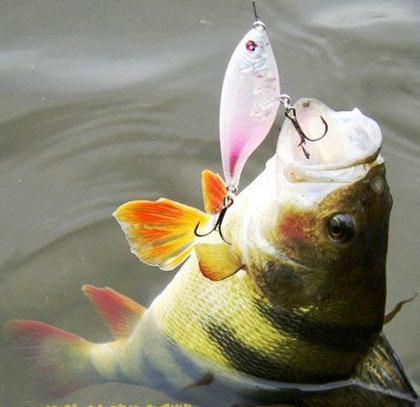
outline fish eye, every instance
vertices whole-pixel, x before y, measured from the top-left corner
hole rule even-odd
[[[253,52],[257,47],[258,46],[254,41],[250,40],[248,42],[247,40],[246,46],[245,44],[247,50]]]
[[[329,219],[328,224],[328,233],[331,240],[342,243],[351,240],[354,234],[354,225],[352,217],[348,214],[335,214]]]

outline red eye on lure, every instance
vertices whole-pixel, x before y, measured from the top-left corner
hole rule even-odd
[[[258,45],[254,42],[255,41],[250,40],[248,41],[247,41],[246,45],[246,49],[249,51],[254,52]]]

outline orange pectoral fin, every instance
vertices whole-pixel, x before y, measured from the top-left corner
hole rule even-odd
[[[117,338],[130,336],[129,335],[133,332],[134,328],[142,316],[146,309],[145,308],[128,297],[108,287],[102,288],[96,287],[92,285],[85,285],[81,288],[85,294],[93,304],[103,319],[110,329],[113,335]]]
[[[206,214],[199,210],[168,199],[161,198],[157,201],[133,201],[125,203],[114,212],[114,216],[118,221],[126,235],[132,251],[140,260],[148,264],[157,266],[164,270],[171,270],[187,259],[197,238],[193,231],[198,223],[204,227],[211,219],[210,215]]]
[[[214,215],[220,212],[223,207],[225,198],[227,195],[227,187],[225,183],[221,177],[217,174],[209,170],[204,170],[202,173],[202,183],[203,199],[206,212]]]
[[[197,244],[195,251],[198,259],[200,270],[205,277],[213,281],[219,281],[229,277],[239,271],[243,266],[242,260],[240,258],[237,254],[233,253],[230,246],[224,243],[220,244],[204,244]]]

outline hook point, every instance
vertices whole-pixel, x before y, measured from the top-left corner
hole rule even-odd
[[[306,141],[315,142],[320,140],[325,137],[327,133],[329,128],[328,124],[324,118],[320,115],[321,120],[324,125],[324,131],[322,135],[316,138],[311,138],[307,136],[301,127],[297,119],[296,109],[292,107],[287,107],[285,110],[285,115],[292,123],[296,131],[300,137],[300,142],[298,146],[301,147],[304,154],[307,159],[309,159],[310,155],[306,148]]]

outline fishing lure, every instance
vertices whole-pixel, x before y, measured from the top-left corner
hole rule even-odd
[[[222,225],[227,209],[231,206],[238,191],[239,180],[246,161],[268,134],[274,122],[281,102],[280,83],[279,74],[273,50],[263,22],[257,14],[255,0],[252,1],[255,19],[252,27],[241,40],[233,52],[226,71],[221,94],[219,124],[220,145],[224,177],[226,181],[225,193],[220,196],[222,200],[218,203],[219,210],[216,215],[210,231],[203,233],[199,232],[201,226],[198,222],[194,230],[195,237],[204,237],[217,230],[223,240],[227,243],[222,232]]]
[[[256,12],[254,1],[255,20],[251,29],[241,40],[234,51],[228,65],[225,75],[221,94],[219,127],[221,152],[224,176],[230,192],[236,193],[242,171],[246,161],[268,134],[275,120],[280,103],[280,80],[276,61],[270,41],[266,31],[266,27]]]

